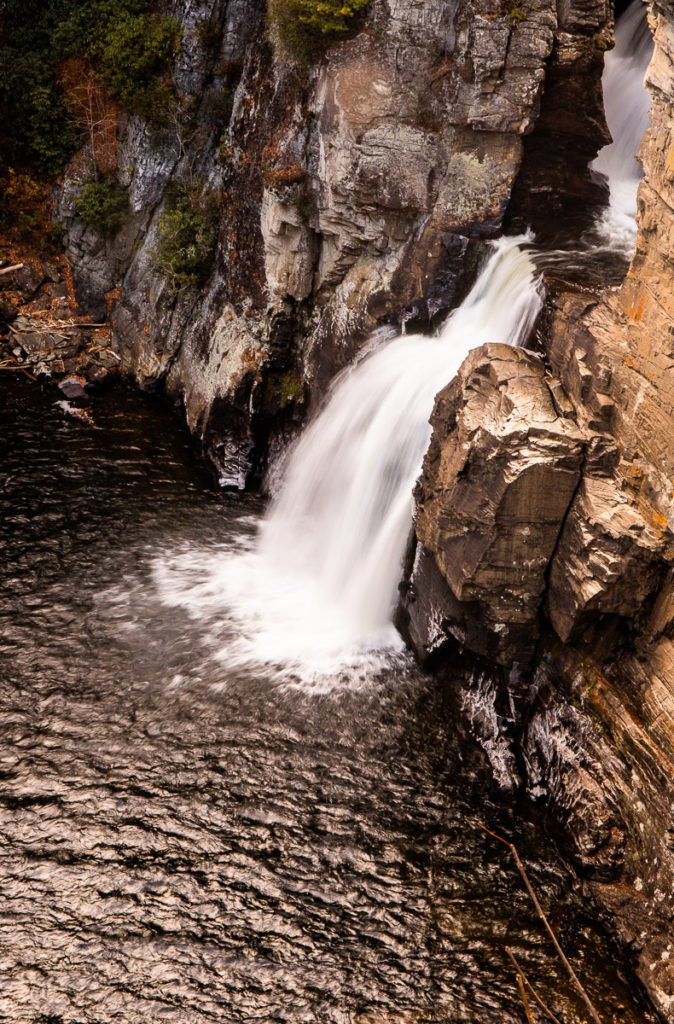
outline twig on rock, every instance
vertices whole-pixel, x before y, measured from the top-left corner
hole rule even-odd
[[[4,275],[14,271],[18,271],[24,267],[24,263],[20,263],[4,268],[0,268],[0,275]]]
[[[559,1024],[558,1020],[546,1004],[542,1000],[539,996],[525,973],[521,967],[510,947],[506,946],[505,950],[516,970],[523,980],[537,1004],[551,1021],[555,1024]]]
[[[518,972],[516,976],[527,1019],[527,1024],[534,1024],[534,1023],[523,980],[521,973]]]
[[[507,840],[487,828],[481,823],[477,823],[481,829],[505,845],[509,848],[538,914],[548,932],[557,952],[586,1006],[594,1024],[601,1024],[601,1021],[589,997],[564,953],[550,924],[535,894],[525,869],[520,859],[515,846]]]

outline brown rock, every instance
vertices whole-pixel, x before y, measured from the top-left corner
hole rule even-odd
[[[649,524],[630,496],[620,490],[618,479],[585,476],[580,486],[568,515],[551,565],[549,587],[546,603],[550,619],[560,639],[567,641],[587,623],[591,614],[614,614],[631,617],[638,613],[647,597],[656,590],[662,574],[662,558],[667,546],[666,534],[657,524],[657,518]]]
[[[432,419],[434,433],[417,490],[417,537],[433,558],[454,599],[452,604],[441,609],[446,631],[458,636],[467,647],[503,663],[530,659],[538,629],[538,613],[545,587],[545,572],[580,476],[585,440],[574,422],[558,415],[542,364],[522,350],[490,344],[471,352],[453,383],[439,394]],[[466,629],[466,615],[478,618],[483,630]]]

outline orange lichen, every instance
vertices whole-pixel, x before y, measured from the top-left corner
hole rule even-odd
[[[657,512],[653,512],[653,523],[656,529],[662,532],[667,531],[667,520],[664,514]]]
[[[639,298],[638,303],[635,308],[634,302],[631,304],[628,311],[629,316],[636,322],[640,322],[643,316],[645,300],[643,293]]]

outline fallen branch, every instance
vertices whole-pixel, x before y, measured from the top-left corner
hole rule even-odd
[[[58,324],[64,329],[83,329],[98,328],[109,327],[109,324],[103,323],[77,323],[73,324]]]
[[[19,270],[23,268],[25,264],[23,263],[19,263],[5,268],[0,268],[0,275],[4,275],[9,273],[15,271]]]
[[[542,1001],[517,960],[510,947],[505,946],[505,950],[513,964],[517,972],[522,978],[534,999],[538,1005],[549,1019],[555,1024],[559,1024],[558,1020],[546,1004]]]
[[[86,350],[87,354],[91,354],[100,351],[106,351],[118,361],[122,358],[116,353],[108,346],[104,345],[94,345]]]
[[[525,869],[520,859],[515,846],[507,840],[488,829],[483,824],[477,823],[481,829],[505,845],[510,849],[520,873],[538,914],[550,936],[557,952],[587,1008],[595,1024],[601,1024],[601,1021],[587,993],[565,955],[547,918],[535,894]]]
[[[524,1007],[527,1020],[527,1024],[534,1024],[534,1023],[523,980],[522,975],[517,972],[517,981]]]

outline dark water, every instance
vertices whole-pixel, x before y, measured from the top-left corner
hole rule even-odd
[[[635,1004],[572,879],[553,850],[493,792],[484,760],[449,718],[433,682],[410,669],[374,679],[366,687],[317,695],[280,687],[271,678],[239,678],[205,659],[199,631],[180,609],[166,609],[155,596],[149,570],[156,551],[221,542],[224,535],[249,530],[259,504],[213,492],[173,420],[150,401],[120,390],[97,402],[94,429],[60,416],[53,395],[20,378],[4,377],[0,382],[0,672],[0,1021],[21,1022],[320,1022],[327,1024],[517,1023],[524,1020],[504,946],[511,945],[552,1006],[566,1023],[583,1020],[505,850],[474,827],[477,819],[515,838],[568,952],[608,1021],[629,1024],[650,1020]]]

